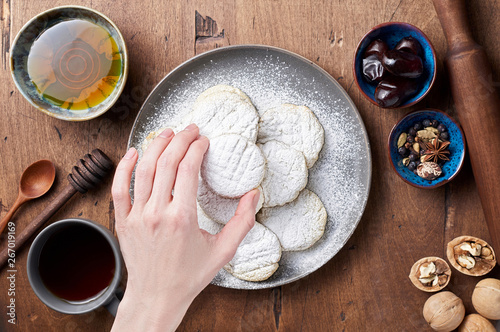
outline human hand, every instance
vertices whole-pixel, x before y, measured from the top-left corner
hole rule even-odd
[[[166,129],[151,143],[138,165],[135,173],[134,204],[130,202],[129,190],[132,173],[138,158],[137,152],[133,147],[128,151],[117,167],[112,189],[115,210],[116,228],[123,256],[128,273],[127,287],[113,326],[114,331],[174,330],[180,323],[191,302],[208,284],[222,267],[232,259],[238,246],[255,223],[255,210],[259,197],[259,190],[253,190],[242,197],[235,215],[218,235],[211,235],[198,227],[196,199],[200,167],[209,143],[207,138],[199,135],[198,127],[192,124],[175,136],[171,129]]]

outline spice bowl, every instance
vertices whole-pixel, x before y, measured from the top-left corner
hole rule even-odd
[[[411,24],[400,22],[388,22],[379,25],[371,29],[360,41],[356,49],[353,62],[353,66],[354,76],[356,84],[364,96],[372,103],[380,107],[393,109],[410,107],[423,99],[431,89],[435,80],[436,74],[436,58],[435,51],[430,41],[421,30]],[[385,42],[387,46],[387,50],[392,50],[400,46],[399,42],[410,36],[419,45],[418,55],[421,60],[421,68],[424,67],[419,77],[414,79],[415,83],[411,86],[414,92],[402,99],[401,103],[385,106],[378,103],[375,97],[375,91],[379,82],[371,82],[363,75],[364,59],[368,48],[374,41],[379,40]],[[393,75],[384,69],[386,73],[385,77]]]
[[[53,8],[43,12],[32,18],[21,28],[13,42],[10,54],[10,69],[15,85],[28,102],[39,110],[53,117],[69,121],[80,121],[92,119],[106,112],[116,102],[124,88],[128,72],[128,57],[125,41],[117,26],[107,17],[92,9],[79,6],[64,6]]]
[[[391,130],[388,141],[388,154],[391,165],[394,170],[402,180],[411,185],[419,188],[432,189],[443,185],[455,178],[462,166],[464,161],[466,149],[466,144],[465,137],[459,124],[444,112],[434,109],[425,109],[412,112],[403,117]],[[449,160],[437,158],[437,163],[442,172],[436,179],[426,179],[421,177],[404,163],[406,156],[401,154],[403,151],[399,151],[405,133],[408,133],[418,123],[422,126],[423,135],[419,132],[417,142],[420,141],[420,146],[424,147],[435,143],[440,145],[446,152],[442,155]],[[441,134],[434,138],[430,138],[428,142],[423,142],[420,137],[424,135],[427,127],[424,125],[428,123],[423,120],[434,121],[435,128],[438,127],[447,133],[441,141]],[[425,160],[424,156],[428,154],[429,150],[427,150],[420,155],[415,163],[420,164]],[[408,148],[413,149],[413,141]],[[412,140],[406,137],[405,141]],[[436,161],[432,158],[429,162]],[[437,142],[434,139],[439,138]]]

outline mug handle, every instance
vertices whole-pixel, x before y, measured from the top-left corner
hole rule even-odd
[[[122,298],[123,298],[124,292],[123,290],[119,289],[117,289],[117,290],[113,295],[111,299],[108,303],[104,305],[107,310],[108,310],[110,314],[116,317],[117,311]]]

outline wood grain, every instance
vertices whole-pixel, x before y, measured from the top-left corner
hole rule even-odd
[[[72,123],[50,118],[30,106],[16,89],[9,73],[8,59],[10,44],[21,27],[34,15],[49,8],[70,3],[64,0],[16,1],[2,0],[2,64],[0,70],[0,116],[0,218],[14,202],[20,173],[33,161],[44,158],[51,159],[57,166],[58,176],[54,187],[48,195],[21,208],[15,216],[18,232],[22,231],[66,183],[64,177],[79,158],[95,148],[103,149],[116,163],[125,152],[129,132],[140,106],[153,87],[171,70],[192,56],[220,46],[254,43],[281,47],[297,53],[318,64],[338,80],[356,104],[366,125],[371,144],[373,159],[373,176],[372,187],[365,213],[356,231],[343,249],[327,264],[309,276],[291,284],[267,290],[244,291],[208,286],[193,303],[178,331],[430,331],[422,316],[422,306],[429,295],[417,290],[407,277],[413,263],[420,258],[433,255],[445,257],[445,244],[456,236],[468,234],[490,241],[469,161],[458,177],[444,187],[433,190],[422,190],[408,186],[391,170],[384,145],[392,127],[407,111],[428,107],[439,108],[455,116],[448,82],[443,63],[446,51],[446,41],[431,1],[375,0],[276,0],[246,1],[242,0],[132,1],[77,0],[71,4],[88,6],[102,12],[117,24],[125,38],[129,50],[130,70],[128,82],[118,103],[104,115],[91,121]],[[408,22],[421,28],[435,46],[438,59],[438,75],[433,89],[423,101],[409,110],[382,110],[365,100],[354,84],[351,63],[357,43],[371,27],[390,20]],[[27,250],[17,256],[16,300],[17,327],[7,323],[5,312],[0,312],[0,331],[109,331],[114,319],[103,309],[79,316],[63,315],[45,307],[30,288],[25,269]],[[500,75],[500,23],[498,19],[500,4],[494,0],[469,0],[466,6],[474,37],[486,50],[493,69],[493,78],[498,91]],[[71,199],[50,221],[79,216],[95,220],[114,230],[113,207],[110,192],[111,178],[96,190]],[[464,300],[468,312],[474,312],[469,297],[478,278],[467,277],[454,270],[449,288]],[[8,303],[6,271],[0,272],[0,303]],[[500,277],[498,266],[489,276]]]
[[[478,190],[491,238],[491,245],[496,248],[500,247],[500,169],[496,164],[498,158],[490,158],[490,156],[500,156],[500,150],[500,124],[500,99],[493,83],[491,69],[484,49],[474,41],[469,26],[466,13],[465,1],[434,0],[434,5],[439,16],[448,44],[448,51],[446,60],[456,110],[466,136],[469,153]]]

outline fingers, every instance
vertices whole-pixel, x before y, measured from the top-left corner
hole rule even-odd
[[[112,193],[116,219],[118,222],[125,219],[129,214],[131,207],[131,200],[129,194],[130,185],[132,173],[138,157],[137,151],[133,148],[130,148],[117,166],[112,186]]]
[[[253,227],[255,223],[255,214],[256,208],[260,195],[259,189],[254,189],[241,198],[234,217],[226,224],[221,232],[217,234],[217,257],[219,265],[222,266],[231,260],[241,242],[247,234]]]
[[[204,155],[208,148],[209,144],[209,140],[205,136],[201,136],[193,142],[190,146],[184,157],[180,163],[177,170],[177,176],[175,181],[174,192],[175,192],[174,201],[177,201],[189,204],[195,204],[196,200],[198,185],[200,168],[203,160]]]
[[[159,157],[174,137],[173,129],[167,128],[156,138],[154,140],[147,149],[137,167],[135,174],[134,199],[134,206],[144,206],[144,205],[150,197],[156,170],[156,164]]]
[[[191,124],[184,130],[175,135],[171,142],[158,159],[156,166],[156,175],[154,179],[153,191],[151,194],[151,200],[159,204],[163,204],[166,202],[170,202],[172,198],[172,190],[176,181],[177,170],[181,161],[185,156],[192,143],[198,138],[199,130],[195,124]],[[198,176],[196,173],[196,179]]]

